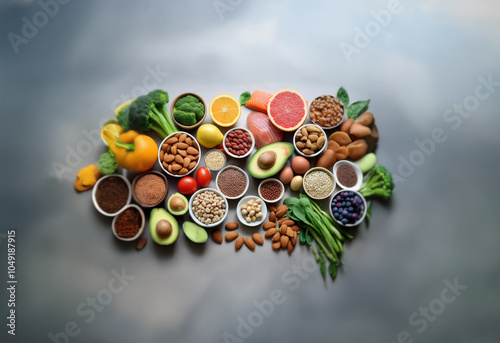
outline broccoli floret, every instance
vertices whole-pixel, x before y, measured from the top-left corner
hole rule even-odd
[[[97,164],[97,166],[101,172],[102,175],[107,175],[116,173],[119,167],[119,166],[116,160],[115,156],[111,150],[108,152],[106,152],[101,155]]]
[[[175,118],[175,112],[178,110],[185,112],[190,112],[194,114],[196,119],[195,123],[200,121],[205,115],[205,110],[204,106],[199,99],[191,95],[188,95],[178,100],[175,104],[174,113]]]
[[[145,95],[141,96],[132,101],[131,100],[122,104],[114,111],[120,125],[126,130],[134,129],[132,130],[145,131],[154,130],[162,138],[178,131],[165,105],[168,101],[168,93],[161,90],[155,90]]]
[[[385,200],[389,199],[395,186],[392,176],[391,172],[384,166],[380,165],[375,165],[366,176],[362,185],[360,192],[363,196],[367,197],[372,196],[379,196]]]
[[[173,112],[175,120],[179,123],[186,126],[190,126],[196,124],[197,122],[195,114],[192,112],[188,112],[181,110],[174,109],[174,112]]]

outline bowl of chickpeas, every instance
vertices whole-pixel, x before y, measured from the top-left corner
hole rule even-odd
[[[329,95],[323,95],[316,98],[311,102],[309,114],[311,121],[315,124],[319,126],[323,129],[333,129],[339,127],[346,118],[346,110],[344,105],[341,100],[336,97]]]
[[[237,216],[239,221],[244,225],[253,227],[262,224],[267,216],[267,208],[265,204],[261,198],[257,196],[246,196],[240,200],[237,206]]]

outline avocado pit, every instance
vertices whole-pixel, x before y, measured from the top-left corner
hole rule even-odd
[[[172,227],[170,223],[167,220],[163,219],[161,221],[160,219],[156,225],[156,231],[158,235],[159,236],[165,238],[169,237],[172,233]]]
[[[277,156],[276,152],[272,151],[267,151],[263,153],[258,157],[257,164],[261,169],[266,170],[270,169],[271,168],[275,165]]]

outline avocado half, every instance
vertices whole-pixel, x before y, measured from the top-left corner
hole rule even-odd
[[[177,239],[179,235],[179,227],[177,222],[174,217],[170,214],[163,208],[155,208],[151,210],[149,225],[150,227],[150,233],[152,238],[157,244],[164,245],[170,245],[174,243]],[[169,222],[172,228],[171,234],[167,237],[162,237],[157,234],[156,228],[157,224],[160,220],[165,220]]]
[[[193,242],[196,243],[205,243],[208,239],[208,234],[206,230],[200,226],[192,222],[186,221],[182,224],[182,227],[185,235]]]
[[[180,216],[185,214],[188,210],[188,205],[189,203],[186,197],[180,193],[176,193],[172,194],[168,200],[167,204],[167,208],[170,213],[175,216]],[[177,210],[171,206],[172,204],[172,198],[173,200],[175,196],[179,198],[174,200],[179,201],[183,201],[184,203],[184,208],[179,210]]]
[[[248,171],[254,178],[261,179],[267,178],[272,176],[276,174],[283,168],[287,161],[289,157],[293,154],[294,150],[293,145],[287,142],[278,142],[270,144],[259,149],[250,159],[248,165]],[[274,164],[271,168],[267,169],[263,169],[259,167],[258,162],[259,156],[268,151],[275,152],[276,154],[276,160]]]

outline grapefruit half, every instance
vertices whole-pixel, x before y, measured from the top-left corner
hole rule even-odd
[[[291,89],[282,89],[274,94],[270,99],[268,105],[268,115],[272,123],[281,130],[289,132],[297,129],[303,124],[307,117],[308,111],[307,102],[299,92]]]

